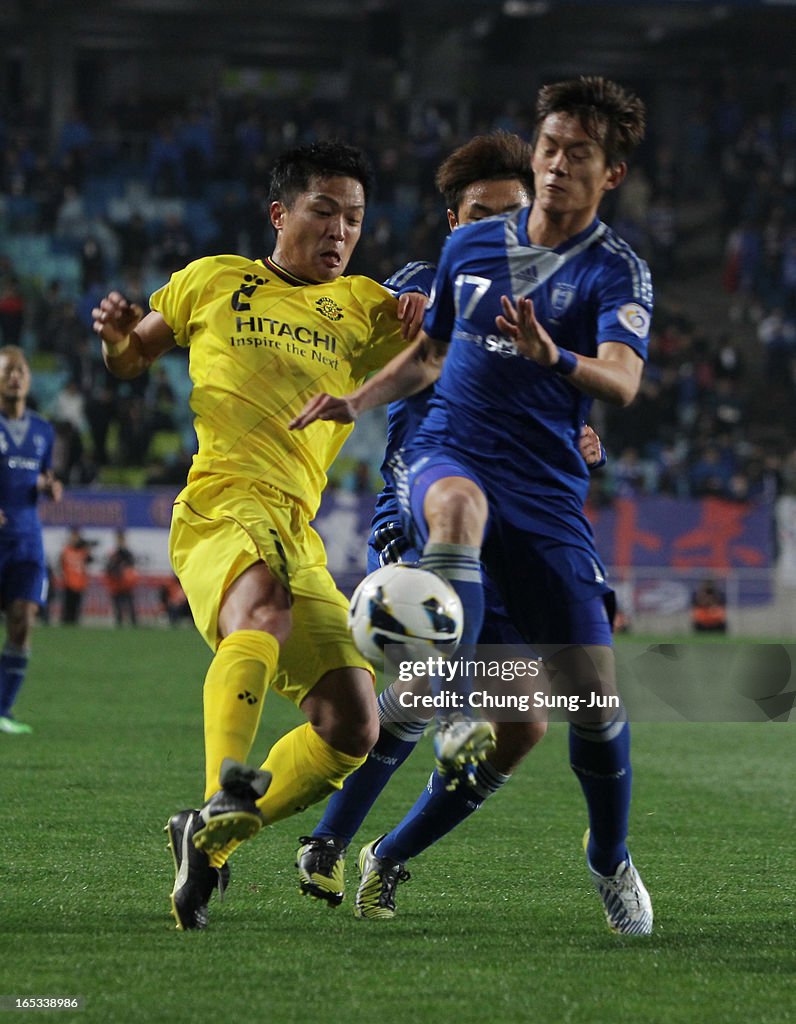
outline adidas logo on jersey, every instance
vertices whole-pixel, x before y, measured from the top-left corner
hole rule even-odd
[[[521,280],[528,281],[535,284],[540,280],[536,266],[533,264],[518,271],[515,275],[516,278]]]

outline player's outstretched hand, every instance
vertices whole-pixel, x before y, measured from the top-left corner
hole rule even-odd
[[[499,332],[513,341],[521,354],[543,366],[553,366],[558,359],[558,348],[545,329],[536,319],[532,300],[528,298],[520,298],[515,306],[509,297],[504,295],[500,298],[504,313],[496,318],[496,326]]]
[[[398,297],[397,313],[401,326],[401,333],[406,340],[411,341],[416,338],[422,325],[425,309],[428,302],[428,297],[419,292],[405,292]]]
[[[135,328],[144,316],[144,311],[139,305],[131,303],[120,293],[116,291],[112,291],[100,301],[99,306],[92,309],[93,329],[102,339],[111,345],[121,344]]]
[[[320,393],[308,401],[302,411],[288,423],[288,427],[292,430],[301,430],[317,420],[333,421],[346,424],[354,422],[356,414],[347,396],[336,397],[325,393]]]

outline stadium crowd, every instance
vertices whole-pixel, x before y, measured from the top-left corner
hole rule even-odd
[[[144,378],[119,383],[106,373],[90,328],[91,309],[111,285],[145,308],[149,294],[191,258],[224,251],[261,256],[266,244],[266,181],[271,155],[286,145],[343,134],[371,155],[379,189],[350,271],[383,279],[409,259],[436,259],[448,230],[433,188],[433,169],[445,154],[475,133],[501,128],[529,137],[530,111],[516,104],[472,110],[467,124],[442,105],[378,103],[344,111],[333,102],[300,100],[278,107],[251,96],[194,98],[183,108],[166,109],[153,128],[149,104],[129,102],[90,119],[76,110],[50,145],[42,112],[29,108],[0,110],[0,342],[22,345],[33,361],[37,407],[56,424],[55,467],[61,478],[72,485],[128,479],[139,484],[181,483],[193,451],[185,367],[180,355],[170,356]],[[630,410],[598,422],[610,456],[607,471],[594,482],[594,500],[607,503],[617,496],[660,493],[746,500],[796,492],[796,451],[792,446],[796,368],[796,73],[771,75],[766,90],[741,92],[734,79],[704,84],[674,140],[660,133],[647,144],[623,189],[607,199],[601,215],[649,261],[658,293],[649,360],[640,395]],[[383,437],[377,436],[365,458],[375,489]],[[361,464],[356,475],[358,489],[364,485]],[[694,211],[711,212],[707,225]]]

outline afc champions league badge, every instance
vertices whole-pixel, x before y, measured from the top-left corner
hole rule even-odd
[[[617,318],[622,326],[627,330],[639,338],[644,338],[648,334],[650,323],[650,316],[647,310],[636,303],[627,303],[619,308],[617,312]]]

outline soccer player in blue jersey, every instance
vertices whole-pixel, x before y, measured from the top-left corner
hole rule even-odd
[[[366,763],[338,796],[330,801],[323,818],[310,837],[303,837],[297,859],[302,891],[335,905],[341,903],[344,893],[344,859],[346,848],[391,775],[410,753],[428,723],[426,718],[409,716],[399,706],[397,692],[390,686],[379,697],[380,735]],[[436,184],[446,200],[449,228],[520,209],[530,203],[533,185],[530,146],[516,135],[501,132],[473,139],[450,155],[437,171]],[[423,419],[433,392],[433,384],[420,393],[391,404],[388,410],[387,443],[382,469],[385,486],[377,498],[368,549],[368,571],[398,559],[416,560],[419,556],[401,526],[392,466],[393,458]],[[544,723],[505,724],[498,732],[498,746],[490,762],[479,764],[474,784],[448,800],[456,806],[455,821],[447,814],[439,835],[444,834],[500,785],[533,745],[544,735]],[[417,333],[436,270],[435,264],[415,261],[393,275],[385,284],[399,297],[399,310],[410,336]],[[482,638],[484,643],[521,643],[521,639],[512,628],[496,600],[490,607]],[[479,723],[482,752],[495,743],[492,726]],[[469,741],[471,755],[478,744]]]
[[[392,684],[379,695],[380,735],[365,764],[347,780],[341,792],[333,795],[311,836],[302,837],[297,859],[301,891],[337,906],[344,898],[344,863],[348,845],[393,773],[413,750],[429,721],[421,712],[411,714],[400,706],[400,684]],[[436,184],[446,203],[450,230],[496,215],[512,212],[530,204],[533,192],[532,148],[518,136],[504,131],[475,137],[449,155],[437,171]],[[473,769],[468,785],[448,788],[451,774],[457,782],[462,770],[437,772],[430,783],[439,789],[432,815],[425,813],[429,842],[437,840],[471,814],[504,783],[547,729],[544,721],[496,722],[496,748]],[[393,471],[392,460],[423,419],[433,393],[433,384],[420,393],[388,406],[386,453],[381,469],[385,484],[377,498],[368,546],[368,572],[397,561],[415,562],[421,557],[402,527]],[[427,262],[412,262],[384,282],[407,306],[398,306],[411,337],[414,318],[419,326],[437,267]],[[499,598],[487,578],[484,622],[479,640],[484,644],[521,646],[523,639],[511,624]],[[598,436],[584,424],[579,447],[586,463],[599,464],[604,457]],[[410,308],[409,301],[421,295],[422,302]],[[390,910],[381,906],[380,917]]]
[[[18,735],[31,733],[33,728],[12,716],[12,709],[25,677],[30,651],[30,636],[36,616],[47,595],[47,575],[37,503],[40,494],[60,501],[63,486],[55,477],[51,466],[54,432],[51,425],[26,407],[31,384],[31,372],[24,352],[14,345],[0,348],[0,601],[6,620],[6,638],[0,657],[0,733]]]
[[[610,619],[613,598],[583,508],[589,473],[577,450],[578,431],[595,397],[625,407],[637,394],[646,355],[653,292],[646,264],[596,215],[604,194],[623,183],[629,156],[644,136],[645,112],[641,100],[600,76],[580,78],[543,87],[537,96],[534,154],[535,200],[530,208],[454,231],[445,246],[419,340],[358,390],[340,398],[317,396],[295,426],[323,417],[350,422],[360,411],[416,392],[437,381],[428,412],[403,456],[407,469],[398,485],[404,511],[424,547],[422,562],[445,574],[447,564],[457,568],[449,577],[465,608],[464,647],[477,641],[485,612],[479,560],[496,584],[513,623],[527,641],[540,646],[557,689],[595,707],[571,715],[570,760],[587,802],[589,826],[584,842],[588,867],[612,930],[628,934],[650,934],[653,920],[651,902],[626,846],[631,790],[629,727],[616,690]],[[359,904],[370,909],[391,901],[407,860],[424,848],[423,809],[419,802],[398,827],[361,850]]]
[[[392,774],[410,753],[428,722],[421,714],[410,716],[400,707],[396,684],[383,691],[379,699],[381,726],[379,739],[366,764],[347,780],[342,792],[331,797],[323,818],[310,837],[302,837],[297,863],[302,890],[337,906],[344,896],[343,866],[346,847]],[[435,182],[446,201],[450,229],[529,205],[532,194],[531,148],[516,135],[498,132],[475,138],[452,153],[439,168]],[[388,443],[382,469],[385,485],[377,499],[368,549],[368,571],[397,560],[415,561],[420,557],[402,528],[391,462],[397,451],[411,436],[425,413],[434,387],[429,387],[419,394],[391,404],[388,410]],[[438,839],[481,805],[483,799],[501,786],[546,729],[542,721],[497,723],[497,750],[474,773],[470,787],[440,793],[437,824],[428,834]],[[521,645],[523,639],[511,625],[497,595],[485,579],[488,596],[480,643]],[[415,262],[399,271],[385,283],[402,299],[430,293],[436,268],[434,264]],[[605,457],[596,434],[584,424],[579,447],[588,464],[598,464]],[[406,309],[405,320],[410,322],[414,314]]]

